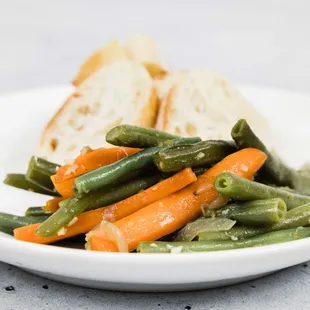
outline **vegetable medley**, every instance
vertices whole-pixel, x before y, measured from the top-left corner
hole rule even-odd
[[[118,126],[109,131],[105,140],[116,147],[94,149],[84,148],[76,159],[60,166],[38,157],[32,157],[26,174],[7,174],[4,184],[54,197],[41,207],[29,207],[23,217],[0,212],[0,231],[13,235],[18,240],[42,244],[50,244],[77,236],[85,236],[87,250],[110,252],[172,253],[226,250],[272,244],[310,237],[309,223],[310,219],[310,173],[305,171],[297,171],[285,165],[275,154],[271,153],[255,134],[245,120],[239,120],[231,131],[232,141],[209,140],[204,142],[198,137],[184,138],[153,129],[127,125]]]

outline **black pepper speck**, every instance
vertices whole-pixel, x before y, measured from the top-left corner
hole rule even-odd
[[[251,284],[251,288],[256,288],[256,286],[252,285]]]
[[[161,304],[158,304],[158,306],[161,306]]]
[[[6,289],[4,290],[9,291],[15,291],[15,287],[13,286],[8,286],[4,288]]]
[[[308,267],[308,264],[304,264],[303,267],[306,267],[304,268]]]
[[[191,310],[191,306],[186,306],[185,309],[187,310]]]
[[[43,285],[42,288],[44,289],[48,289],[49,288],[48,285]]]

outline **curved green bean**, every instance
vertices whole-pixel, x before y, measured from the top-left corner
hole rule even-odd
[[[48,237],[53,235],[58,232],[61,228],[65,227],[78,215],[84,211],[106,206],[129,197],[137,193],[141,190],[145,189],[155,184],[161,180],[164,175],[157,173],[156,175],[137,179],[133,181],[115,186],[106,187],[100,190],[92,192],[82,198],[70,198],[60,202],[60,208],[43,223],[37,228],[36,233],[41,236]]]
[[[219,232],[199,233],[199,240],[235,240],[247,238],[267,232],[280,230],[285,229],[291,229],[306,226],[308,226],[310,221],[310,203],[303,205],[298,207],[287,212],[285,218],[277,223],[270,226],[262,227],[258,228],[245,226],[234,226],[229,230],[224,232],[220,231]]]
[[[28,169],[26,174],[26,178],[30,181],[37,184],[38,185],[49,189],[54,191],[55,189],[50,177],[56,173],[57,172],[57,168],[61,166],[58,165],[50,162],[42,158],[34,156],[32,156],[29,162]]]
[[[258,149],[262,151],[267,155],[267,159],[264,164],[261,170],[264,180],[270,181],[269,183],[281,186],[288,186],[295,189],[300,192],[306,194],[310,194],[310,174],[303,172],[299,172],[289,167],[277,156],[272,152],[270,152],[260,139],[257,137],[248,124],[245,119],[240,119],[233,128],[231,132],[232,137],[240,149],[241,148],[246,148],[250,147]]]
[[[291,229],[276,231],[263,234],[246,239],[234,241],[230,240],[222,241],[202,241],[180,242],[141,242],[136,250],[141,253],[170,253],[193,252],[218,251],[262,246],[292,241],[296,240],[310,237],[310,228],[303,228],[301,227],[296,229]]]
[[[248,180],[240,177],[231,173],[225,172],[216,177],[215,184],[214,184],[216,191],[235,200],[239,200],[244,201],[266,199],[275,198],[279,198],[283,199],[287,206],[288,211],[289,210],[310,202],[310,196],[298,194],[283,190],[263,184]]]
[[[4,184],[17,188],[25,190],[42,194],[52,196],[59,196],[59,194],[55,191],[41,186],[26,179],[26,176],[23,174],[7,174],[7,175],[3,182]]]
[[[166,132],[157,130],[156,129],[137,126],[130,125],[126,125],[126,124],[115,127],[108,132],[106,136],[106,141],[111,144],[119,146],[131,147],[142,148],[147,148],[149,147],[158,146],[159,143],[178,138],[181,138],[177,136],[170,134]]]
[[[144,150],[129,156],[118,161],[110,165],[105,166],[83,175],[75,179],[74,186],[74,190],[77,197],[80,197],[91,191],[100,189],[122,179],[123,176],[129,173],[138,169],[143,169],[149,167],[153,165],[153,161],[152,157],[162,148],[174,145],[177,145],[189,143],[195,143],[201,140],[195,137],[193,138],[183,138],[167,141],[158,147],[148,148]]]
[[[154,163],[155,163],[159,170],[164,172],[177,171],[187,167],[206,166],[210,166],[220,161],[225,157],[237,150],[236,146],[234,142],[218,140],[209,140],[207,141],[203,141],[190,145],[183,145],[170,147],[160,151],[153,156]]]
[[[235,220],[240,224],[253,226],[266,225],[271,225],[279,222],[279,221],[284,219],[287,209],[285,202],[279,198],[273,198],[275,199],[257,200],[244,203],[236,203],[224,206],[224,207],[216,210],[206,209],[204,214],[206,217],[210,217],[214,215],[214,212],[216,217],[220,217],[229,218]]]

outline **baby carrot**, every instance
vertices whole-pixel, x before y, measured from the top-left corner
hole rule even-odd
[[[160,182],[137,194],[119,202],[109,206],[86,212],[80,214],[76,223],[69,227],[67,227],[64,234],[59,236],[57,234],[50,237],[42,237],[35,234],[36,229],[39,227],[40,223],[19,228],[14,231],[14,235],[16,239],[36,243],[48,244],[80,234],[89,232],[92,228],[98,224],[104,219],[112,222],[128,215],[140,209],[181,189],[197,180],[196,176],[190,168],[186,168],[178,173]]]
[[[122,233],[124,238],[127,242],[129,251],[133,251],[141,241],[153,241],[173,232],[199,216],[201,212],[200,208],[202,203],[210,204],[219,196],[215,190],[213,185],[215,176],[225,171],[229,171],[248,179],[254,175],[264,163],[267,157],[264,153],[256,149],[248,148],[229,155],[200,176],[196,182],[174,194],[157,201],[138,211],[114,223],[115,227]],[[98,231],[89,233],[91,237],[88,241],[91,250],[94,242],[94,248],[104,251],[111,251],[115,250],[115,245],[111,246],[111,240],[106,240],[102,239],[102,232]],[[99,241],[95,239],[97,235],[101,238],[101,247],[97,245]]]

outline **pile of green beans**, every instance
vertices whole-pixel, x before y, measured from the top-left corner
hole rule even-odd
[[[37,236],[50,237],[72,224],[80,213],[107,206],[127,198],[153,185],[185,168],[192,168],[197,177],[227,156],[241,149],[251,147],[263,151],[268,157],[255,181],[247,180],[227,171],[215,177],[214,186],[220,197],[229,203],[218,209],[210,209],[216,206],[203,204],[201,208],[203,216],[186,225],[181,229],[157,241],[141,242],[136,251],[140,253],[178,253],[229,250],[268,245],[310,237],[310,228],[305,227],[310,224],[310,173],[296,171],[288,166],[269,150],[255,134],[245,120],[239,120],[230,133],[234,141],[212,140],[203,141],[198,137],[185,138],[154,129],[122,124],[110,130],[106,136],[106,142],[117,146],[141,148],[141,150],[114,163],[94,170],[75,178],[73,188],[74,196],[61,201],[58,210],[54,213],[45,211],[43,207],[31,207],[26,210],[25,216],[18,216],[0,212],[0,231],[12,235],[14,229],[27,225],[40,223],[36,231]],[[51,196],[59,196],[50,178],[56,173],[59,165],[33,155],[30,160],[26,174],[8,174],[3,183],[19,188]]]

